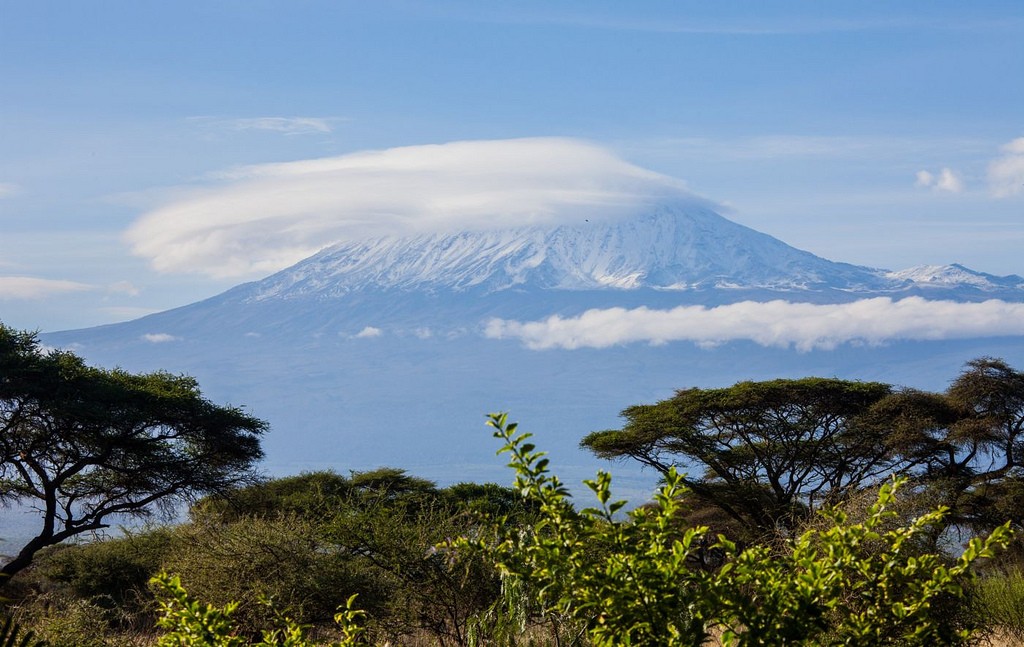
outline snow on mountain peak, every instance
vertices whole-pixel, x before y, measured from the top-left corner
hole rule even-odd
[[[971,286],[982,290],[1009,289],[1024,287],[1024,278],[1014,275],[1000,277],[989,274],[974,271],[959,264],[947,265],[922,265],[899,271],[886,272],[885,276],[895,281],[911,283],[921,287],[942,287]]]
[[[756,288],[795,290],[824,286],[852,289],[880,288],[885,281],[873,270],[829,261],[791,247],[778,240],[728,220],[700,203],[677,201],[654,206],[629,219],[584,221],[554,226],[528,226],[487,231],[377,238],[334,245],[298,264],[250,286],[248,300],[305,296],[337,297],[350,292],[369,289],[441,290],[494,292],[509,289],[553,289],[570,290],[651,288],[663,290]]]

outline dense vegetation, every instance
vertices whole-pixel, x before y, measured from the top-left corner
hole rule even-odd
[[[107,645],[703,645],[954,645],[997,634],[1004,640],[1024,637],[1024,582],[1018,538],[1024,490],[1024,374],[991,357],[970,362],[945,393],[928,393],[878,384],[814,378],[738,384],[725,389],[688,389],[663,402],[626,408],[623,429],[591,433],[582,443],[602,457],[636,459],[659,470],[664,482],[650,502],[630,512],[611,496],[611,477],[603,472],[587,483],[597,505],[579,509],[540,451],[501,414],[489,420],[516,474],[513,487],[462,483],[445,488],[393,468],[347,474],[320,472],[260,481],[251,478],[262,422],[204,400],[191,378],[94,370],[70,353],[44,351],[33,335],[3,329],[0,374],[3,433],[0,496],[40,498],[44,544],[31,546],[31,565],[9,570],[0,644]],[[154,526],[99,541],[57,544],[80,529],[102,527],[112,507],[146,515],[161,501],[206,493],[191,503],[188,523]],[[188,481],[184,468],[199,456],[208,459]]]

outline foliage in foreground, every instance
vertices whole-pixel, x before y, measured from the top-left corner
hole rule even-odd
[[[618,518],[624,502],[611,502],[610,476],[603,472],[587,483],[597,496],[600,507],[577,511],[570,504],[567,490],[547,468],[547,459],[501,414],[489,420],[516,470],[516,489],[541,508],[538,522],[519,525],[491,516],[483,534],[455,541],[446,548],[460,555],[485,553],[506,577],[506,591],[526,592],[544,620],[560,628],[578,628],[595,645],[703,645],[716,633],[725,645],[959,645],[969,636],[944,606],[961,599],[973,562],[991,556],[1010,539],[1008,525],[999,526],[987,539],[973,539],[960,557],[952,561],[918,550],[913,541],[941,521],[944,509],[925,515],[907,525],[891,528],[894,513],[889,510],[900,480],[884,485],[864,521],[852,524],[842,512],[831,511],[825,528],[810,530],[775,549],[765,546],[740,551],[723,537],[709,538],[707,528],[680,529],[677,516],[680,496],[685,493],[680,478],[671,469],[653,504]],[[165,577],[155,580],[163,595],[162,646],[312,645],[304,627],[278,613],[279,625],[251,643],[241,637],[232,620],[233,604],[218,608],[190,600],[177,580]],[[361,645],[360,616],[350,601],[337,617],[342,645]],[[521,612],[499,601],[491,618]]]
[[[4,618],[2,624],[0,624],[0,646],[5,647],[45,647],[46,643],[41,641],[36,638],[33,631],[24,631],[20,625],[12,618],[8,616]]]
[[[915,551],[912,541],[941,521],[945,509],[929,513],[900,528],[884,528],[895,514],[887,510],[901,481],[885,484],[863,522],[851,524],[841,511],[832,510],[829,527],[807,531],[777,551],[763,545],[738,552],[735,545],[721,537],[709,545],[706,527],[680,529],[675,519],[684,486],[674,470],[669,470],[652,506],[633,511],[625,522],[615,519],[625,502],[611,502],[609,474],[602,472],[589,484],[601,506],[576,512],[562,483],[547,471],[548,460],[501,414],[489,419],[517,471],[516,486],[525,496],[541,503],[541,520],[530,529],[494,524],[494,540],[461,541],[461,547],[488,551],[506,576],[520,580],[532,589],[546,615],[583,626],[595,645],[702,645],[718,630],[725,645],[810,645],[959,644],[968,638],[968,630],[956,626],[941,605],[961,596],[973,562],[992,555],[1010,540],[1009,524],[998,527],[987,539],[972,539],[963,554],[949,565],[940,555]],[[700,568],[708,551],[722,554],[722,568]]]
[[[162,616],[157,625],[167,630],[157,643],[158,647],[242,647],[246,645],[257,647],[313,647],[318,644],[307,638],[307,627],[296,622],[282,613],[277,614],[279,626],[272,629],[264,630],[258,642],[249,641],[239,635],[231,617],[237,605],[232,603],[220,608],[190,599],[177,577],[162,574],[152,579],[152,584],[162,595],[160,606]],[[361,647],[364,630],[360,623],[364,613],[351,607],[356,596],[352,596],[345,607],[336,614],[335,619],[341,635],[341,640],[323,647]]]

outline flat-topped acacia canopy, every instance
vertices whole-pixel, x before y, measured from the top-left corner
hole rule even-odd
[[[115,514],[143,516],[183,501],[254,481],[254,465],[262,456],[259,439],[267,424],[237,408],[216,405],[203,397],[194,378],[161,372],[140,374],[90,367],[73,352],[43,348],[35,334],[13,330],[0,324],[0,498],[7,502],[27,502],[40,511],[40,531],[0,571],[0,586],[29,564],[37,551],[79,534],[108,527],[108,518]]]
[[[584,438],[581,444],[604,458],[631,457],[664,473],[672,466],[704,472],[685,481],[695,494],[712,502],[735,520],[761,527],[771,527],[785,518],[890,471],[889,450],[873,430],[857,424],[858,418],[893,391],[888,384],[819,378],[739,383],[728,388],[679,390],[674,397],[654,404],[631,406],[622,412],[627,424],[620,430],[595,432]]]

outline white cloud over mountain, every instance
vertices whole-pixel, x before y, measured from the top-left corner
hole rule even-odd
[[[552,224],[633,215],[638,207],[685,191],[682,182],[625,162],[599,146],[561,137],[486,141],[470,141],[363,152],[336,157],[246,167],[221,174],[210,187],[190,188],[140,217],[125,234],[135,254],[148,258],[157,271],[201,273],[218,277],[254,276],[282,269],[333,243],[379,235],[497,228],[527,224]]]
[[[611,308],[589,310],[576,317],[553,316],[539,321],[524,322],[494,318],[486,325],[485,336],[496,339],[518,339],[527,347],[534,350],[551,349],[601,348],[639,342],[658,344],[676,341],[688,341],[703,346],[713,346],[731,341],[748,340],[764,346],[793,347],[799,350],[830,349],[849,343],[876,345],[899,340],[935,340],[1020,335],[1024,334],[1024,304],[993,300],[977,303],[926,300],[917,296],[894,301],[885,296],[843,304],[821,305],[781,301],[743,302],[715,307],[683,306],[667,310]]]

